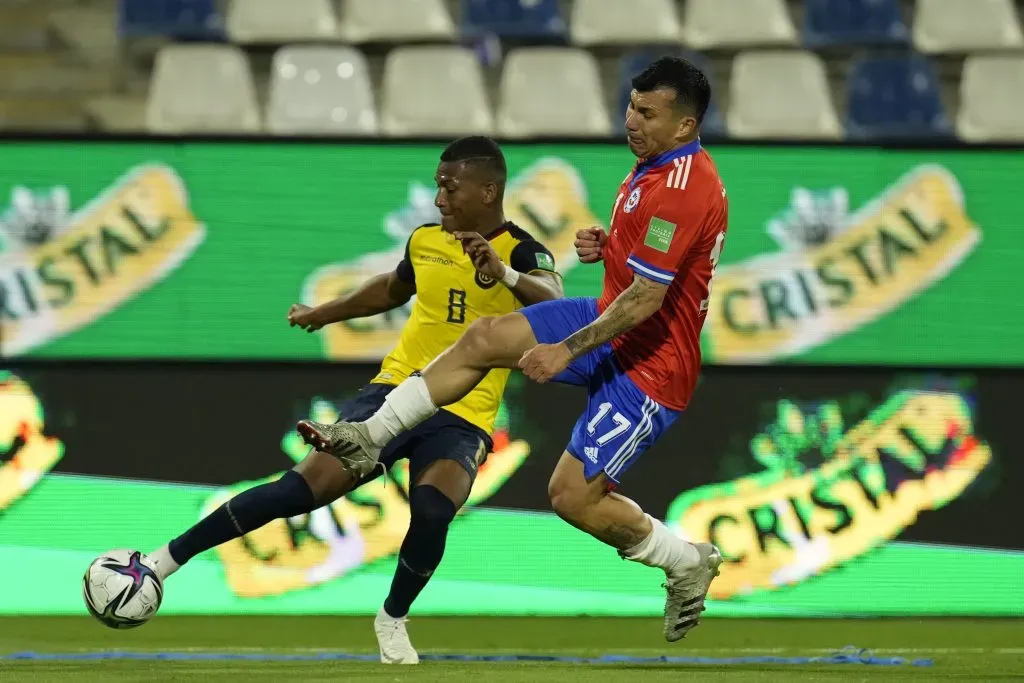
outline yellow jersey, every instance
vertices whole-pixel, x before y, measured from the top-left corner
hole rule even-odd
[[[399,278],[415,286],[416,295],[411,314],[394,349],[385,357],[380,372],[371,382],[397,385],[415,372],[421,370],[442,352],[455,343],[471,323],[480,317],[504,315],[520,308],[521,304],[512,291],[501,283],[479,274],[455,237],[435,223],[417,227],[408,240],[404,257],[395,270]],[[522,273],[541,271],[555,272],[554,259],[549,250],[516,225],[507,222],[487,239],[504,264]],[[492,369],[469,394],[459,401],[443,408],[490,434],[510,371],[506,369]]]

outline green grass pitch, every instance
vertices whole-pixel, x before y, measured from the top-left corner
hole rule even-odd
[[[676,681],[697,678],[710,681],[921,681],[944,680],[1006,681],[1024,679],[1024,620],[774,620],[708,619],[680,644],[662,642],[659,619],[618,618],[422,618],[410,619],[410,634],[421,653],[605,655],[712,657],[785,656],[823,656],[848,645],[872,649],[877,656],[932,659],[931,667],[848,664],[628,664],[428,662],[415,667],[384,666],[376,663],[325,661],[279,662],[255,661],[38,661],[0,659],[0,681],[237,681],[258,679],[272,681],[555,681],[562,683],[593,680],[605,673],[615,681]],[[164,617],[132,631],[112,631],[87,618],[67,617],[0,617],[0,655],[29,651],[44,653],[84,653],[101,651],[278,653],[309,654],[320,652],[375,653],[372,618],[288,617]]]

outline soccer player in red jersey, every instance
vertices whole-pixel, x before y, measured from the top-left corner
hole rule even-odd
[[[697,624],[711,583],[723,559],[712,544],[686,542],[614,489],[625,472],[686,408],[696,384],[701,360],[699,340],[711,293],[711,283],[725,238],[728,210],[726,193],[710,155],[701,146],[698,133],[711,96],[706,75],[686,60],[668,57],[659,59],[635,77],[625,124],[629,149],[640,159],[621,185],[613,204],[609,234],[595,227],[577,233],[577,254],[583,263],[604,262],[605,274],[602,297],[552,300],[504,316],[478,319],[453,346],[389,394],[381,408],[368,420],[327,425],[303,420],[297,427],[307,442],[348,462],[369,461],[375,464],[383,445],[467,394],[493,368],[519,368],[537,382],[555,381],[588,387],[588,403],[549,482],[549,495],[555,512],[569,523],[617,549],[624,558],[663,569],[667,574],[664,634],[668,641],[678,640]],[[474,262],[484,263],[499,258],[485,241],[464,244]]]

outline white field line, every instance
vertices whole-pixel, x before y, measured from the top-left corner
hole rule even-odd
[[[186,646],[157,650],[150,648],[101,648],[91,647],[71,648],[48,654],[111,652],[146,653],[150,652],[185,653],[263,654],[272,655],[305,654],[375,654],[377,649],[355,648],[348,649],[303,647],[284,648],[242,647]],[[669,651],[659,648],[644,649],[628,648],[619,649],[606,653],[618,655],[691,657],[721,655],[828,655],[841,653],[840,648],[753,648],[749,647],[739,648],[724,647],[720,648],[691,648]],[[556,655],[597,657],[606,652],[602,650],[571,649],[493,649],[456,648],[420,650],[424,653],[439,654],[499,655]],[[984,648],[980,647],[926,648],[864,648],[876,655],[979,654],[1024,655],[1024,648]]]

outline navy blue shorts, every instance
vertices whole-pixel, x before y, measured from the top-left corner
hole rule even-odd
[[[623,474],[659,437],[681,414],[659,404],[639,389],[618,365],[610,344],[605,344],[572,362],[567,369],[551,381],[587,387],[588,401],[586,409],[575,425],[567,451],[583,463],[585,475],[588,480],[602,472],[613,482],[618,483]],[[520,310],[528,320],[539,343],[548,344],[558,343],[598,318],[597,300],[592,298],[567,298],[540,303]]]
[[[410,483],[416,481],[420,473],[431,463],[441,460],[453,460],[459,463],[474,480],[478,469],[493,448],[492,438],[481,429],[462,418],[444,410],[440,410],[432,417],[400,435],[386,445],[379,460],[389,469],[399,460],[408,459],[410,467]],[[393,385],[373,383],[363,386],[356,395],[338,406],[339,419],[353,422],[366,420],[383,405],[385,397],[394,389]],[[379,468],[360,483],[373,479],[380,474]]]

